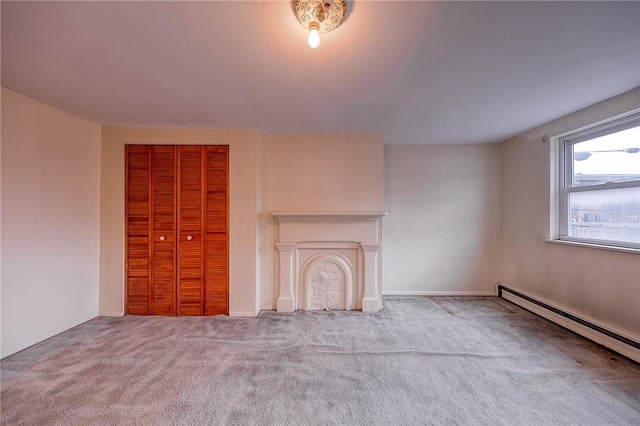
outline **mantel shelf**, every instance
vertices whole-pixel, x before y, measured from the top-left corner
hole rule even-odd
[[[376,211],[362,211],[358,212],[354,211],[338,212],[305,212],[283,211],[273,211],[268,214],[280,220],[293,221],[319,221],[323,222],[330,221],[359,221],[376,220],[388,214],[386,212]]]

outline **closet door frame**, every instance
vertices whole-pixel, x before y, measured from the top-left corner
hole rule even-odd
[[[226,253],[225,278],[226,282],[225,295],[225,312],[218,313],[229,315],[229,246],[230,242],[229,233],[229,203],[230,199],[229,190],[229,159],[230,149],[229,145],[219,144],[198,145],[144,144],[125,144],[125,151],[125,245],[124,249],[125,275],[124,302],[125,314],[129,314],[129,205],[129,164],[128,147],[146,147],[149,158],[148,207],[148,250],[149,260],[147,297],[148,295],[147,315],[152,314],[153,300],[153,255],[156,236],[154,224],[154,196],[153,192],[154,176],[153,159],[155,146],[167,147],[174,146],[174,173],[175,177],[174,210],[175,223],[173,240],[175,265],[174,270],[175,284],[173,300],[174,313],[176,317],[180,314],[179,305],[179,258],[180,254],[179,243],[181,233],[179,216],[180,198],[180,146],[200,147],[202,151],[201,162],[201,205],[200,243],[201,261],[201,306],[200,315],[206,315],[207,310],[206,299],[206,251],[207,229],[206,223],[207,213],[207,147],[226,147],[226,153],[226,201],[225,209],[226,215]]]

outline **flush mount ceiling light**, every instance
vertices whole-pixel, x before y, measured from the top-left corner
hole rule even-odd
[[[342,22],[346,14],[347,3],[346,0],[293,0],[292,4],[294,12],[299,22],[304,28],[309,30],[308,42],[310,47],[314,48],[318,47],[320,40],[319,34],[329,32],[338,27]]]

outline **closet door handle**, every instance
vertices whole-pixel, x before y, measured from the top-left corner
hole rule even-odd
[[[187,235],[186,239],[189,241],[191,241],[193,239],[192,235]]]
[[[167,238],[163,235],[159,237],[160,242],[161,241],[165,241],[166,239]]]

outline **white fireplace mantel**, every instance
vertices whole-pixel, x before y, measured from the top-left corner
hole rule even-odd
[[[269,214],[276,218],[276,226],[275,245],[280,259],[276,261],[277,277],[277,310],[281,312],[292,312],[298,309],[319,309],[326,303],[325,309],[360,309],[365,312],[378,312],[382,307],[380,269],[381,227],[380,218],[387,214],[383,212],[286,212],[274,211]]]

